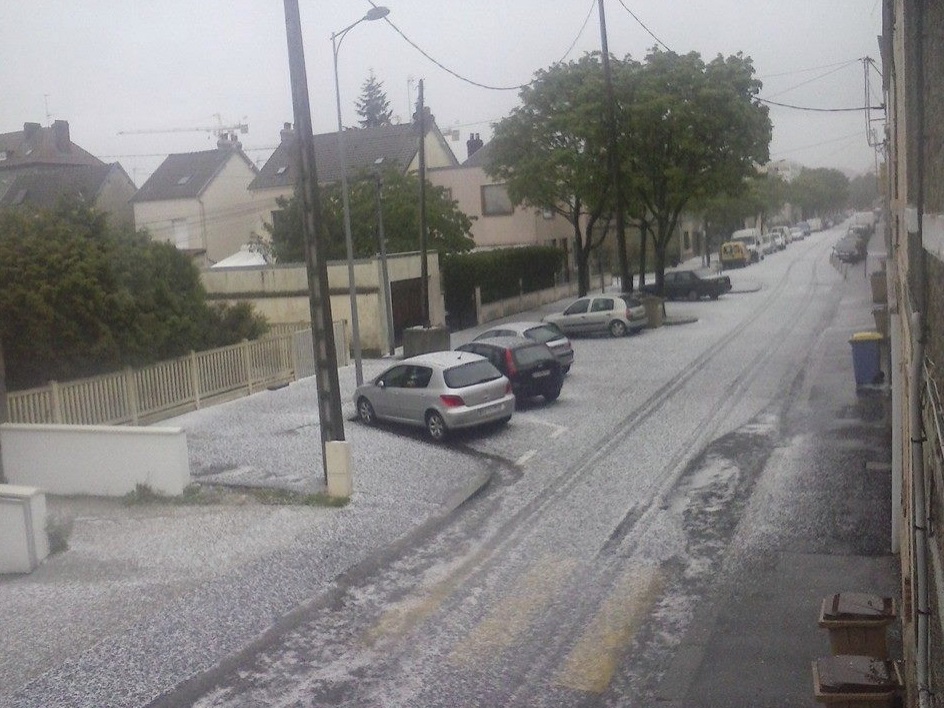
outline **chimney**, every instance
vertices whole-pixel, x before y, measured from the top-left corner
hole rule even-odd
[[[224,133],[219,136],[217,143],[217,149],[226,149],[237,150],[241,148],[242,146],[235,133]]]
[[[56,149],[61,152],[71,152],[71,145],[69,122],[62,120],[54,120],[52,127]]]
[[[473,133],[467,141],[467,147],[468,157],[470,157],[476,152],[484,146],[484,142],[481,139],[479,133]]]
[[[42,126],[38,123],[30,122],[25,122],[23,131],[25,140],[28,141],[32,140],[39,132]]]
[[[280,137],[282,142],[286,142],[294,137],[294,131],[291,122],[285,122],[281,131],[280,132]]]

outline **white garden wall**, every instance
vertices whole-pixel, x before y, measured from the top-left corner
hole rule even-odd
[[[180,495],[190,482],[190,466],[185,432],[181,428],[159,427],[2,424],[0,428],[0,448],[4,473],[10,484],[37,487],[50,494],[71,495],[122,496],[135,490],[137,484],[146,485],[155,492],[168,495]]]

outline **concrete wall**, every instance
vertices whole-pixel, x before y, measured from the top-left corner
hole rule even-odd
[[[205,270],[200,275],[210,299],[231,302],[248,301],[273,324],[310,323],[309,293],[306,267],[300,264],[278,265]],[[355,259],[354,270],[361,348],[366,353],[378,353],[386,349],[387,336],[384,298],[379,259]],[[348,271],[346,262],[332,262],[327,265],[333,320],[347,320],[349,335],[351,318]],[[428,257],[430,313],[431,325],[443,325],[445,321],[445,308],[437,253],[433,252]],[[418,253],[388,255],[388,270],[391,283],[420,277],[420,258]]]
[[[122,496],[134,491],[137,484],[146,485],[156,492],[168,495],[179,495],[190,482],[190,468],[186,436],[182,428],[2,424],[0,428],[0,438],[4,472],[10,484],[37,487],[51,494],[70,495]]]

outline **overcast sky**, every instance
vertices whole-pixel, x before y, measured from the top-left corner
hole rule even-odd
[[[75,3],[4,0],[0,5],[0,26],[5,28],[0,54],[0,133],[21,130],[23,123],[69,120],[73,141],[107,162],[120,161],[139,187],[167,154],[215,148],[215,137],[206,130],[119,135],[123,131],[165,131],[249,123],[249,133],[239,136],[248,155],[261,165],[278,143],[281,125],[292,118],[283,3],[279,0],[84,0]],[[339,48],[339,71],[344,125],[357,125],[354,103],[371,68],[382,82],[395,116],[407,121],[415,107],[417,79],[424,79],[425,99],[442,129],[459,128],[460,140],[451,144],[460,161],[466,157],[465,140],[475,131],[488,141],[491,125],[518,104],[518,91],[475,86],[512,87],[528,82],[537,70],[601,47],[597,0],[386,0],[390,22],[430,57],[467,81],[453,76],[417,50],[384,20],[362,23],[348,33]],[[872,57],[880,67],[877,38],[881,31],[881,0],[605,0],[610,53],[642,59],[657,39],[675,52],[698,51],[705,59],[742,52],[752,57],[766,99],[821,110],[864,106],[865,81],[861,57]],[[772,106],[772,159],[790,159],[810,167],[835,167],[855,175],[874,169],[874,152],[867,144],[864,112],[812,112]],[[333,132],[337,126],[330,37],[370,10],[369,0],[300,0],[314,131]],[[881,76],[871,69],[872,106],[881,103]]]

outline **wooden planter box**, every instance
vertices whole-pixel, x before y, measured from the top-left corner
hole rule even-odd
[[[860,655],[882,659],[888,658],[887,637],[887,627],[897,618],[894,599],[859,593],[838,593],[824,598],[819,619],[819,626],[828,630],[833,655]]]

